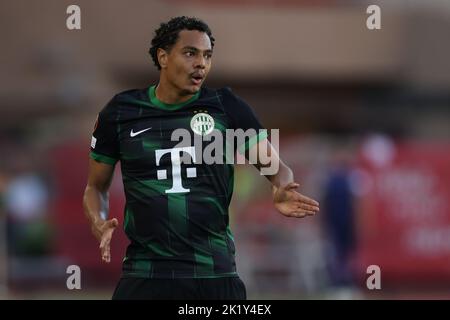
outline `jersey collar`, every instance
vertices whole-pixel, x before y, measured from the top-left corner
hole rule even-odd
[[[198,99],[200,95],[200,90],[193,96],[188,100],[184,102],[177,104],[168,104],[163,102],[156,97],[156,85],[154,85],[149,87],[148,91],[148,95],[151,103],[155,106],[161,109],[166,110],[177,110],[190,103]]]

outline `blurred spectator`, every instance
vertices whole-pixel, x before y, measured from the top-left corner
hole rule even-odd
[[[38,173],[33,170],[33,164],[30,156],[27,157],[18,155],[12,169],[13,174],[10,178],[5,188],[4,197],[4,204],[7,215],[8,248],[9,254],[17,256],[42,256],[50,253],[51,247],[51,230],[48,220],[48,190],[46,185]]]
[[[327,255],[328,259],[329,276],[332,286],[337,287],[349,287],[353,285],[353,280],[350,261],[355,247],[355,223],[353,197],[350,181],[351,167],[350,169],[349,157],[345,150],[339,150],[336,154],[331,165],[328,178],[325,183],[324,190],[324,197],[321,206],[324,225],[329,244],[327,250],[329,251]]]

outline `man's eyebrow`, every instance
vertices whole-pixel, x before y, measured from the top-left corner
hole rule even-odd
[[[181,49],[186,50],[199,51],[203,51],[199,49],[195,47],[190,46],[186,46]],[[211,49],[210,49],[203,50],[206,52],[211,53],[214,51]]]

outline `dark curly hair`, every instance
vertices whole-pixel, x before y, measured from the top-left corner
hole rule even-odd
[[[155,30],[155,35],[151,42],[151,46],[149,50],[149,53],[159,71],[161,68],[157,56],[157,49],[161,48],[167,51],[169,51],[177,41],[180,31],[185,30],[195,30],[206,33],[210,39],[212,48],[214,47],[214,42],[215,40],[209,27],[206,23],[199,19],[191,17],[181,16],[170,19],[167,23],[161,23],[159,28]]]

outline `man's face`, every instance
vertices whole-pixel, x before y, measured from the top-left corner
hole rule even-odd
[[[202,84],[210,70],[212,54],[211,41],[206,33],[194,30],[184,30],[180,31],[178,40],[169,52],[163,51],[160,57],[160,64],[166,78],[172,85],[185,94],[194,94],[200,90]]]

